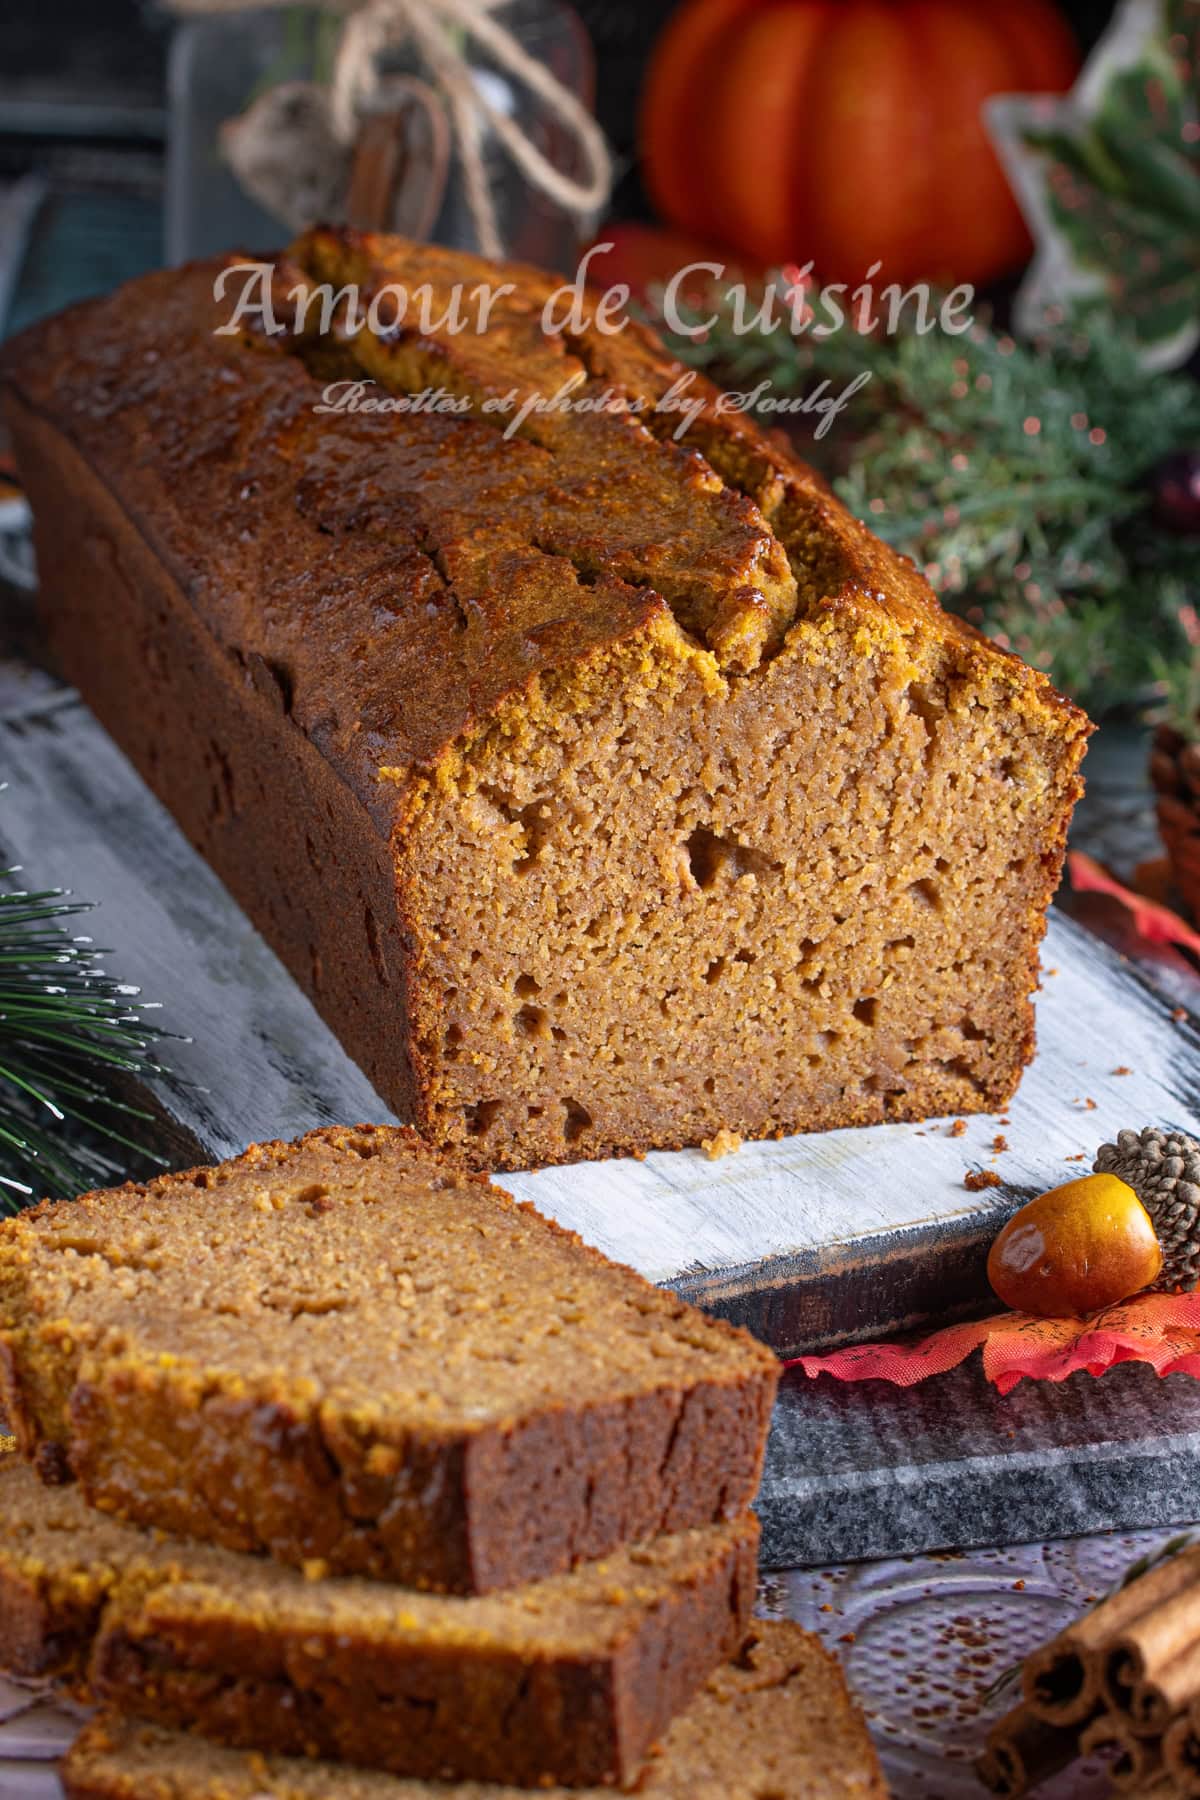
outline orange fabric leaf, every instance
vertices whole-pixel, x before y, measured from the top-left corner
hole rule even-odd
[[[1094,859],[1082,852],[1070,851],[1067,860],[1072,887],[1079,892],[1097,892],[1117,899],[1131,914],[1138,935],[1148,942],[1180,945],[1200,954],[1200,935],[1171,909],[1123,886]]]
[[[987,1319],[952,1325],[914,1343],[861,1345],[835,1351],[828,1355],[792,1358],[784,1367],[801,1367],[810,1378],[824,1373],[843,1381],[877,1379],[908,1387],[957,1366],[982,1345],[984,1374],[1004,1394],[1024,1378],[1060,1381],[1083,1369],[1097,1377],[1118,1363],[1134,1359],[1152,1366],[1160,1376],[1178,1372],[1200,1377],[1200,1295],[1146,1294],[1084,1319],[1046,1319],[1011,1311]]]

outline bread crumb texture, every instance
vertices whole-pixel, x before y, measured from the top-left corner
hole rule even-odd
[[[260,1144],[227,1164],[35,1208],[0,1226],[0,1402],[26,1454],[80,1478],[88,1498],[130,1518],[245,1549],[271,1548],[285,1560],[475,1592],[543,1576],[631,1540],[727,1518],[747,1507],[756,1487],[778,1366],[752,1338],[646,1282],[398,1128],[322,1129],[293,1144]]]

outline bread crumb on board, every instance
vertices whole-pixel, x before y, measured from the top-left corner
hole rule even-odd
[[[1002,1134],[998,1134],[993,1138],[991,1147],[994,1154],[1001,1154],[1009,1150],[1009,1146],[1007,1138]]]
[[[701,1146],[709,1160],[717,1160],[728,1154],[738,1151],[742,1147],[743,1139],[741,1135],[722,1126],[712,1139],[702,1140]]]
[[[949,1126],[947,1135],[956,1138],[966,1135],[967,1127],[965,1120],[961,1119],[957,1119]]]
[[[964,1177],[964,1187],[970,1192],[978,1192],[991,1187],[998,1187],[1003,1184],[1000,1175],[992,1170],[969,1170]]]

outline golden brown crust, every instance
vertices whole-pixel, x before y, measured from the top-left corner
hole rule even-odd
[[[670,439],[674,416],[566,415],[501,439],[509,415],[314,415],[321,388],[286,333],[278,340],[213,335],[232,309],[212,296],[221,260],[154,275],[36,326],[4,348],[0,375],[36,414],[66,427],[227,650],[282,681],[288,712],[369,805],[379,805],[378,769],[425,768],[538,673],[566,666],[643,625],[673,592],[694,612],[699,589],[788,588],[785,547],[797,512],[820,547],[826,591],[799,596],[805,602],[921,625],[1012,665],[1014,684],[1064,707],[1047,680],[943,610],[919,572],[852,518],[809,467],[742,415],[705,412],[694,430],[711,463]],[[638,324],[619,336],[544,337],[538,319],[554,278],[396,239],[318,229],[295,246],[296,280],[358,281],[366,298],[388,281],[431,286],[440,310],[453,283],[517,278],[521,291],[495,309],[487,335],[401,332],[382,340],[365,331],[351,341],[351,372],[378,376],[401,393],[433,380],[481,405],[512,392],[549,394],[574,377],[582,394],[610,387],[653,406],[685,370]],[[699,377],[694,391],[715,407],[716,389]]]

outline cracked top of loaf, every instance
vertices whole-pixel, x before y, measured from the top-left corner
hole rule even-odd
[[[922,576],[851,517],[812,470],[743,416],[716,412],[716,390],[698,376],[687,394],[706,403],[678,443],[679,413],[653,410],[685,370],[635,321],[618,334],[543,332],[542,310],[559,279],[385,236],[319,229],[302,238],[275,270],[282,319],[292,320],[288,290],[314,283],[357,284],[364,304],[385,284],[429,288],[440,318],[455,284],[489,283],[498,294],[486,333],[413,326],[318,335],[313,308],[306,331],[216,333],[233,315],[232,289],[215,299],[214,282],[233,257],[150,275],[34,327],[4,349],[0,369],[14,395],[64,435],[98,474],[230,656],[233,677],[253,682],[285,708],[387,828],[408,782],[548,671],[568,668],[641,631],[698,660],[714,690],[747,677],[790,646],[802,621],[848,622],[865,654],[880,637],[932,633],[963,659],[985,658],[1024,706],[1067,708],[1046,679],[942,610]],[[466,411],[316,411],[328,382],[361,378],[398,398],[436,387],[463,401]],[[534,395],[551,400],[569,382],[575,410],[525,410]],[[579,409],[609,393],[643,410]]]

